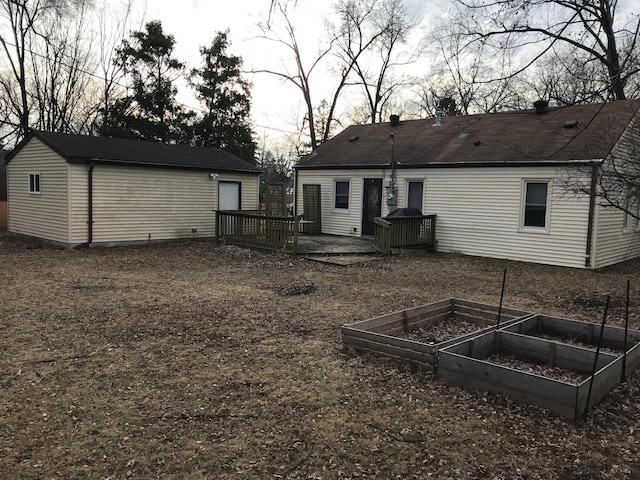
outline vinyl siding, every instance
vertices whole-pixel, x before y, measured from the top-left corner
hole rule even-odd
[[[445,252],[459,252],[465,254],[580,268],[584,268],[588,225],[589,200],[587,196],[577,199],[564,196],[561,187],[552,181],[562,176],[562,170],[546,168],[529,168],[435,169],[429,172],[426,184],[426,213],[437,214],[437,230],[438,250]],[[524,180],[549,180],[548,211],[548,227],[546,231],[521,229]]]
[[[242,209],[253,209],[257,208],[258,192],[258,176],[221,173],[216,181],[209,178],[209,172],[153,168],[96,165],[93,172],[93,243],[107,243],[211,237],[215,236],[215,211],[218,202],[217,181],[241,181]],[[73,218],[72,227],[74,235],[72,243],[82,243],[87,241],[87,165],[81,169],[73,170],[72,206]]]
[[[88,222],[88,174],[90,166],[87,164],[69,164],[69,173],[70,183],[69,196],[70,200],[69,211],[70,233],[70,244],[82,244],[87,242],[89,233]]]
[[[63,243],[68,243],[69,239],[68,218],[68,165],[65,160],[36,138],[32,138],[12,159],[7,165],[8,217],[8,232],[32,236]],[[39,173],[41,194],[31,194],[28,190],[28,173]]]
[[[625,212],[607,205],[607,202],[601,202],[597,208],[597,220],[595,234],[595,255],[594,268],[600,268],[640,256],[640,230],[636,227],[624,228]],[[638,128],[640,121],[637,116],[619,139],[612,152],[612,156],[615,160],[618,169],[623,168],[628,161],[633,176],[637,174],[638,151],[640,143],[640,129]],[[604,187],[609,188],[605,183]]]
[[[438,250],[445,252],[458,252],[464,254],[584,268],[589,206],[588,197],[576,199],[566,198],[552,180],[563,175],[563,170],[550,167],[524,168],[466,168],[398,169],[397,174],[398,200],[396,206],[389,207],[383,202],[383,216],[395,208],[406,206],[407,181],[418,181],[424,178],[423,214],[436,214]],[[390,169],[384,170],[298,170],[297,189],[297,209],[302,212],[302,187],[305,183],[322,185],[322,233],[341,235],[352,235],[352,226],[361,226],[363,178],[390,178]],[[547,231],[526,231],[520,228],[524,180],[550,180],[549,209],[549,222]],[[333,180],[349,178],[352,186],[349,212],[336,213],[333,207]],[[388,190],[383,188],[383,199]]]
[[[640,231],[636,228],[623,229],[625,213],[622,211],[613,207],[600,204],[597,208],[597,222],[594,258],[594,268],[600,268],[640,256]]]
[[[297,189],[296,193],[298,210],[298,215],[303,213],[303,184],[321,184],[321,216],[322,234],[328,234],[346,236],[361,236],[362,222],[364,178],[384,178],[384,170],[375,169],[367,170],[326,170],[322,171],[310,170],[298,171]],[[350,181],[349,202],[349,209],[334,209],[334,183],[336,181]],[[382,216],[387,216],[389,209],[386,204],[386,189],[383,188]]]

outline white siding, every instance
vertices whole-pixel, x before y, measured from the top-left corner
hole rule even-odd
[[[88,242],[88,173],[90,168],[88,164],[69,164],[69,184],[70,182],[69,195],[70,202],[69,209],[70,235],[69,244],[80,244]]]
[[[624,219],[624,212],[618,209],[609,206],[601,205],[597,205],[597,223],[594,250],[594,268],[600,268],[640,256],[640,231],[636,228],[623,229]]]
[[[384,170],[377,169],[365,170],[325,170],[321,171],[311,170],[302,170],[297,172],[297,193],[296,191],[298,209],[297,214],[303,214],[303,184],[321,184],[321,215],[322,233],[345,236],[360,236],[362,227],[363,198],[364,178],[384,178]],[[336,181],[350,181],[349,204],[348,210],[334,208],[334,182]],[[383,188],[382,216],[387,216],[389,209],[386,204],[386,189]]]
[[[32,138],[11,160],[7,165],[8,217],[8,232],[32,236],[63,243],[68,243],[69,239],[68,219],[68,165],[65,160],[36,138]],[[28,190],[28,173],[39,173],[41,194],[31,194]]]
[[[632,219],[628,228],[624,229],[624,221],[625,213],[618,209],[608,206],[608,202],[604,201],[597,206],[597,220],[595,232],[594,259],[594,268],[600,268],[640,256],[640,232]],[[638,150],[640,143],[640,112],[627,128],[612,151],[612,155],[605,162],[615,161],[615,170],[618,172],[628,167],[631,172],[628,181],[637,175]],[[600,186],[606,189],[610,188],[609,182],[611,178],[605,173]],[[613,169],[605,164],[605,172]],[[614,184],[618,175],[613,175]]]
[[[444,251],[538,263],[584,268],[585,262],[589,204],[588,197],[574,199],[565,197],[560,186],[552,181],[562,176],[563,171],[553,168],[487,168],[435,169],[429,171],[426,186],[426,214],[436,214],[438,249]],[[521,228],[523,180],[550,180],[549,211],[549,224],[546,231],[527,231]]]
[[[154,168],[96,165],[93,172],[93,243],[103,243],[207,237],[215,237],[215,212],[218,202],[217,181],[241,181],[242,209],[256,209],[258,200],[258,175],[221,173],[215,181],[209,177],[209,172]],[[74,243],[87,242],[87,165],[82,169],[74,170],[73,205],[74,220],[73,225]]]
[[[437,214],[436,235],[439,251],[584,268],[588,222],[589,201],[587,197],[573,199],[564,197],[559,186],[550,182],[549,226],[546,232],[521,230],[521,215],[523,180],[561,178],[564,170],[550,167],[523,168],[482,168],[398,169],[397,174],[398,199],[397,208],[406,206],[406,181],[425,178],[423,214]],[[297,208],[302,211],[302,187],[305,183],[322,185],[322,233],[342,235],[352,234],[352,227],[357,225],[360,232],[362,208],[362,178],[390,178],[390,170],[298,170],[297,189]],[[349,213],[337,213],[333,207],[333,179],[350,177],[352,188]],[[387,207],[385,202],[382,212],[383,216],[396,207]]]

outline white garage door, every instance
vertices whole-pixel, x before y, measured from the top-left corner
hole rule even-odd
[[[218,183],[219,203],[218,210],[240,210],[241,205],[240,202],[240,182],[225,182],[223,181]]]

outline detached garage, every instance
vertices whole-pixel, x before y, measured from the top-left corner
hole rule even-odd
[[[70,247],[97,244],[103,245],[189,238],[215,237],[215,210],[255,210],[258,206],[260,169],[220,149],[194,147],[125,139],[83,136],[33,131],[7,158],[8,229],[10,233],[40,238]]]

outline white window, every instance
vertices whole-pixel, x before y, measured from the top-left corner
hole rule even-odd
[[[336,180],[334,190],[335,193],[334,198],[334,209],[348,209],[349,207],[350,181],[346,180]]]
[[[640,217],[640,200],[636,198],[631,199],[627,197],[625,208],[623,229],[627,230],[636,229],[640,228],[640,224],[637,217]]]
[[[28,189],[29,193],[34,194],[39,194],[41,193],[40,188],[40,174],[38,173],[29,173],[28,176]]]
[[[529,180],[524,182],[524,186],[522,224],[522,228],[543,229],[548,229],[548,204],[549,182],[538,180]]]
[[[416,208],[422,212],[423,208],[423,197],[424,183],[421,179],[420,181],[407,181],[407,208]]]

